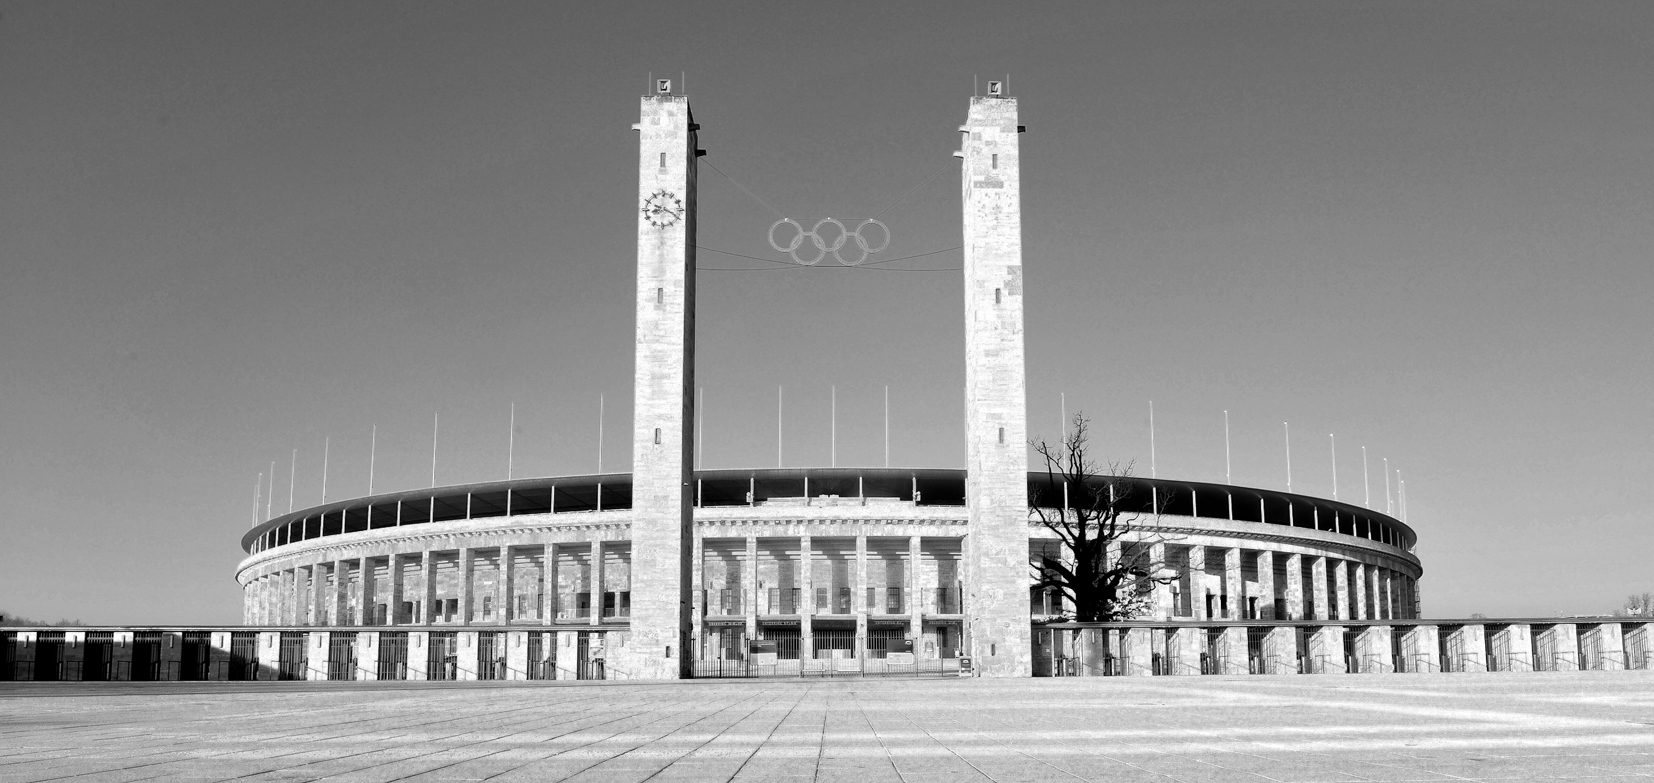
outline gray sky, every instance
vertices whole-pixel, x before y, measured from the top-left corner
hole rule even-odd
[[[636,111],[650,71],[686,80],[710,161],[792,217],[868,216],[938,175],[884,217],[895,238],[886,257],[953,248],[960,242],[956,141],[974,79],[1006,75],[1021,101],[1030,427],[1037,437],[1056,435],[1060,394],[1096,420],[1102,456],[1148,466],[1148,400],[1155,401],[1159,476],[1223,480],[1222,410],[1230,410],[1237,484],[1284,486],[1282,421],[1291,421],[1295,491],[1332,494],[1328,433],[1337,433],[1340,498],[1361,502],[1361,445],[1381,509],[1380,457],[1405,473],[1430,616],[1599,613],[1654,585],[1648,494],[1653,470],[1654,62],[1650,3],[1229,3],[929,6],[544,4],[0,3],[0,607],[25,615],[101,622],[236,622],[241,608],[232,577],[258,474],[277,462],[276,511],[286,511],[290,450],[298,449],[297,505],[320,501],[322,438],[331,436],[330,498],[366,492],[369,426],[379,426],[377,490],[427,485],[432,413],[441,411],[440,483],[504,478],[509,404],[518,403],[517,475],[595,471],[598,395],[607,396],[607,469],[625,469],[629,451]],[[893,464],[962,467],[962,295],[958,273],[779,269],[701,275],[699,372],[706,392],[706,467],[773,466],[776,386],[786,385],[789,465],[827,463],[829,385],[838,385],[840,464],[881,465],[881,394],[890,385]],[[703,167],[702,244],[765,257],[769,211]],[[955,268],[956,250],[891,266]],[[703,250],[702,267],[767,266]]]

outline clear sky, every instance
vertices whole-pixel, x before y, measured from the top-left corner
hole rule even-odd
[[[329,498],[366,492],[370,426],[378,426],[376,490],[427,485],[433,413],[440,412],[439,483],[504,478],[509,405],[517,403],[517,475],[596,471],[599,395],[605,397],[606,470],[628,468],[637,107],[650,73],[686,79],[708,160],[789,217],[858,217],[888,209],[892,256],[949,251],[889,265],[933,273],[831,268],[701,274],[698,371],[705,390],[705,467],[775,465],[776,387],[785,386],[788,465],[829,462],[829,388],[837,385],[839,465],[882,465],[882,393],[889,385],[894,465],[962,467],[962,304],[956,147],[974,79],[1008,78],[1021,107],[1030,427],[1036,437],[1056,435],[1060,401],[1095,418],[1101,456],[1149,467],[1148,401],[1155,403],[1158,476],[1223,481],[1223,410],[1230,411],[1235,483],[1284,487],[1283,421],[1291,422],[1294,490],[1330,497],[1334,432],[1340,499],[1363,502],[1361,447],[1366,445],[1375,506],[1383,508],[1381,458],[1406,478],[1429,616],[1594,614],[1653,586],[1654,380],[1654,3],[1431,3],[811,4],[0,3],[0,607],[29,616],[105,622],[237,622],[239,538],[252,521],[255,478],[276,463],[274,512],[287,510],[291,450],[298,449],[297,506],[320,501],[323,440],[330,437]],[[702,245],[767,258],[770,211],[702,165]],[[703,250],[701,267],[773,266]]]

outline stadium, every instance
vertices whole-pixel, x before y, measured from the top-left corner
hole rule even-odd
[[[636,342],[631,473],[531,478],[403,491],[341,500],[264,520],[245,533],[235,577],[243,592],[243,627],[28,629],[0,632],[0,678],[48,680],[546,680],[960,674],[990,677],[1556,670],[1651,668],[1647,621],[1626,618],[1422,620],[1416,534],[1405,522],[1362,506],[1266,489],[1132,476],[1093,476],[1061,481],[1030,467],[1026,420],[1018,108],[997,82],[971,100],[961,133],[966,469],[826,467],[695,471],[694,332],[697,130],[687,99],[664,80],[639,105]],[[1063,594],[1036,586],[1031,563],[1063,553],[1057,535],[1038,522],[1030,506],[1066,508],[1072,492],[1106,492],[1140,522],[1107,556],[1141,556],[1157,568],[1147,613],[1124,622],[1074,623]],[[850,241],[812,235],[818,262]]]
[[[1065,614],[1060,593],[1029,589],[1028,560],[1056,545],[1055,536],[1029,521],[1028,498],[1062,496],[1047,475],[1029,473],[1026,457],[1017,106],[996,84],[971,102],[961,150],[965,216],[969,470],[867,468],[691,471],[693,341],[696,130],[688,102],[664,81],[641,107],[639,164],[637,418],[633,439],[638,474],[570,476],[449,487],[347,500],[270,519],[243,537],[248,557],[238,572],[249,626],[535,627],[526,647],[577,651],[557,659],[579,674],[580,662],[604,661],[605,672],[625,676],[685,675],[763,654],[785,668],[857,666],[895,656],[942,668],[963,658],[1013,675],[1031,672],[1029,623]],[[1415,534],[1398,520],[1350,505],[1263,490],[1132,478],[1133,513],[1154,517],[1153,537],[1121,544],[1156,548],[1149,558],[1178,576],[1159,587],[1155,619],[1298,620],[1410,619],[1417,615]],[[811,233],[818,259],[841,247]]]
[[[495,482],[356,498],[277,517],[250,531],[242,543],[251,555],[241,566],[247,626],[518,630],[527,637],[524,662],[542,663],[558,647],[557,661],[575,677],[596,651],[626,647],[633,592],[632,483],[629,473]],[[751,640],[773,641],[779,674],[883,660],[893,641],[910,640],[916,664],[952,669],[963,648],[963,620],[972,593],[960,565],[967,525],[964,471],[824,468],[703,471],[695,473],[691,620],[696,660],[745,662]],[[1182,574],[1162,591],[1153,620],[1415,620],[1420,563],[1410,552],[1415,534],[1398,520],[1347,504],[1265,490],[1168,480],[1130,479],[1166,551],[1158,558]],[[1029,589],[1029,618],[1062,615],[1061,596]],[[1030,556],[1055,545],[1055,535],[1031,523],[1026,530]],[[1055,498],[1045,473],[1028,475],[1029,492]],[[476,675],[457,649],[436,656],[455,659],[454,676]],[[513,644],[490,640],[503,660]]]

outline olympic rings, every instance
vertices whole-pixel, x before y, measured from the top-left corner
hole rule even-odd
[[[890,232],[887,226],[875,218],[863,220],[854,231],[849,230],[839,221],[830,217],[818,220],[810,230],[805,231],[799,223],[789,218],[784,218],[771,225],[768,236],[769,242],[777,252],[789,254],[796,263],[807,266],[814,266],[831,253],[841,265],[854,267],[864,263],[870,255],[880,253],[888,247],[890,240]],[[860,231],[870,224],[875,225],[885,233],[884,239],[875,247],[870,245]],[[785,246],[776,241],[776,230],[785,224],[790,224],[797,233]],[[817,251],[816,255],[808,260],[800,257],[796,251],[802,247],[807,236]],[[861,254],[853,260],[847,260],[840,252],[853,239]],[[836,226],[837,232],[832,241],[825,240],[819,232],[826,225]]]

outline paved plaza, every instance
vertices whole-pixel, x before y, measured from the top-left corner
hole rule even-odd
[[[910,679],[703,681],[673,684],[489,683],[7,683],[0,686],[0,781],[275,780],[723,781],[1213,781],[1458,781],[1654,779],[1654,678],[1639,671],[1519,675],[1205,677],[1012,680]]]

